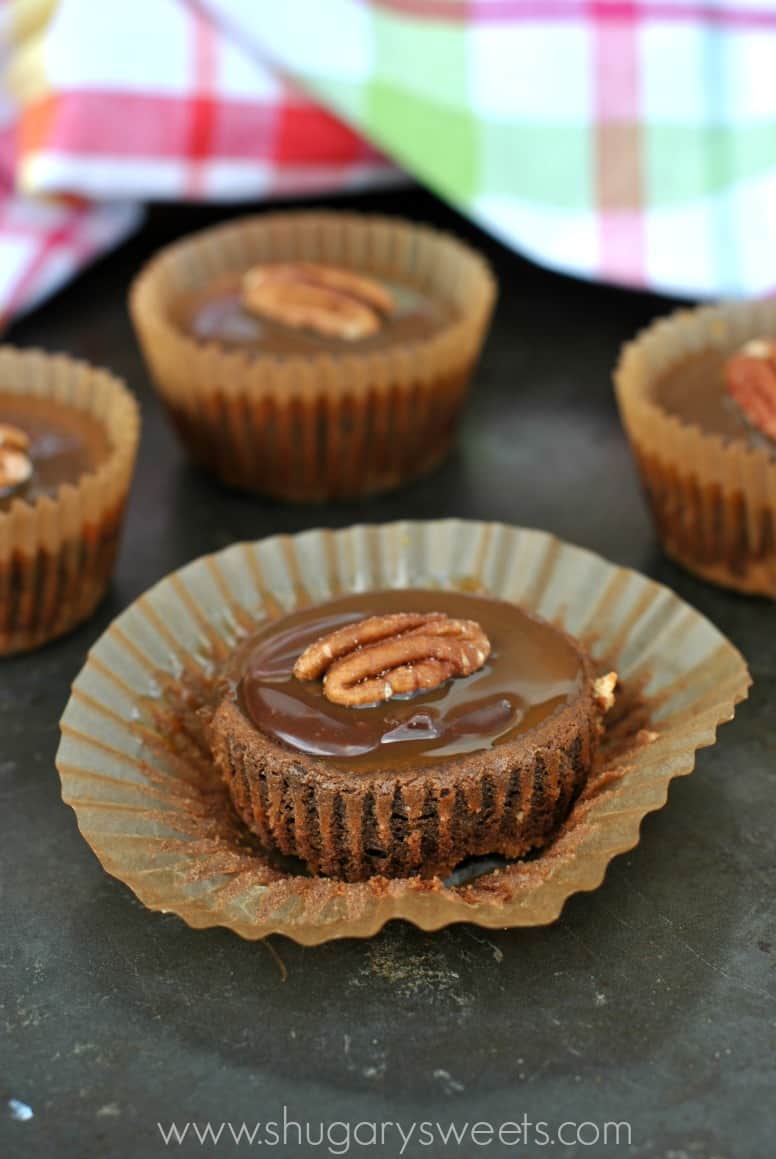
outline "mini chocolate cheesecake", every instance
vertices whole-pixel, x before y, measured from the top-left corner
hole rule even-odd
[[[228,485],[296,503],[363,496],[391,489],[433,470],[449,452],[497,296],[495,280],[485,260],[456,238],[414,223],[372,215],[320,211],[261,214],[221,225],[175,243],[157,255],[134,281],[130,298],[131,313],[153,378],[180,437],[194,459]]]
[[[138,406],[121,381],[106,371],[68,357],[6,347],[0,348],[0,656],[30,650],[63,634],[90,615],[105,592],[113,570],[139,435]]]
[[[776,317],[767,302],[688,310],[657,322],[624,348],[614,376],[618,402],[662,546],[671,558],[701,578],[744,593],[776,597],[776,339],[767,336],[776,330]]]
[[[515,858],[549,842],[587,780],[598,745],[603,714],[611,704],[615,675],[596,679],[592,661],[577,641],[515,605],[492,598],[452,592],[409,590],[352,595],[272,621],[238,650],[226,675],[225,692],[209,724],[211,750],[239,815],[267,849],[301,858],[312,872],[357,881],[373,876],[444,875],[469,856],[492,853]]]
[[[92,415],[48,398],[0,392],[0,510],[7,508],[17,497],[32,503],[42,496],[53,496],[62,485],[75,483],[86,474],[93,472],[104,462],[110,452],[110,442],[104,426]]]

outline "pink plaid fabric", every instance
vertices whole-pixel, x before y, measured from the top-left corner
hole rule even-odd
[[[273,68],[243,48],[196,3],[185,0],[133,0],[132,5],[95,5],[92,0],[60,0],[50,22],[30,29],[28,0],[0,0],[0,323],[33,307],[93,258],[112,247],[136,228],[142,217],[141,200],[243,200],[356,189],[396,180],[397,170],[351,129],[308,99]],[[12,64],[22,74],[23,87],[39,85],[41,90],[16,102]]]
[[[771,76],[776,44],[776,0],[284,0],[263,6],[255,0],[133,0],[129,3],[97,3],[93,0],[0,0],[0,313],[13,316],[65,281],[82,263],[126,234],[139,219],[138,202],[153,199],[253,200],[288,194],[331,192],[393,180],[398,172],[365,141],[370,139],[461,211],[518,251],[555,270],[690,297],[758,295],[772,292],[776,230],[776,93]]]

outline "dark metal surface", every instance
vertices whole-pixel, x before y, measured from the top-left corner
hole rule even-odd
[[[0,777],[3,917],[0,1154],[11,1157],[111,1155],[134,1159],[165,1154],[399,1155],[402,1137],[390,1129],[376,1147],[359,1121],[466,1121],[548,1120],[550,1133],[564,1121],[630,1121],[633,1146],[512,1144],[514,1135],[486,1147],[412,1139],[406,1156],[611,1155],[698,1159],[765,1159],[775,1153],[776,933],[774,926],[776,751],[775,606],[714,590],[670,566],[659,553],[612,400],[610,371],[619,343],[671,304],[652,297],[577,283],[536,269],[481,237],[429,196],[412,191],[354,202],[447,225],[485,245],[501,278],[502,299],[455,456],[434,476],[385,498],[318,509],[292,508],[230,494],[187,466],[151,392],[125,312],[126,283],[147,255],[167,240],[216,219],[212,210],[158,210],[142,235],[12,331],[8,341],[74,353],[124,374],[142,400],[145,426],[123,549],[112,592],[94,619],[72,635],[29,656],[0,663]],[[267,948],[218,930],[194,932],[176,918],[146,912],[125,887],[104,875],[61,800],[54,763],[60,714],[87,649],[118,611],[166,572],[232,541],[313,526],[451,514],[542,527],[665,581],[720,626],[747,656],[756,679],[753,693],[715,747],[700,754],[696,774],[673,784],[667,808],[645,821],[640,847],[612,863],[602,889],[572,899],[558,923],[547,929],[487,933],[462,925],[430,936],[395,922],[372,940],[335,943],[310,951],[274,938],[287,980]],[[313,1142],[298,1146],[296,1128],[287,1128],[287,1146],[196,1143],[165,1147],[156,1124],[282,1120],[284,1104],[289,1118],[310,1121]],[[351,1138],[339,1127],[314,1145],[318,1122],[349,1121]]]

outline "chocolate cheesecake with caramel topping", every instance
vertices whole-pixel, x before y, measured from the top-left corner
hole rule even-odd
[[[700,577],[744,593],[776,597],[776,307],[772,299],[679,311],[670,317],[659,319],[624,347],[614,377],[620,411],[635,456],[658,533],[667,554]]]
[[[68,631],[91,614],[104,593],[112,573],[139,435],[139,408],[121,381],[102,370],[66,357],[0,347],[0,656],[31,649]]]
[[[453,236],[398,219],[339,212],[265,213],[207,230],[163,250],[138,277],[131,291],[131,313],[157,387],[188,451],[202,465],[231,486],[302,502],[360,496],[392,488],[433,469],[448,453],[489,322],[496,292],[495,280],[485,260]]]
[[[302,858],[311,872],[356,881],[373,876],[444,875],[469,856],[491,853],[515,858],[547,843],[558,830],[587,779],[597,749],[603,715],[612,702],[615,674],[597,679],[591,658],[576,640],[515,605],[493,598],[449,591],[397,590],[350,595],[273,620],[240,647],[226,673],[225,692],[208,725],[211,750],[239,815],[267,849]]]

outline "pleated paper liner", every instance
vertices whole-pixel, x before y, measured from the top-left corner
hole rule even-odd
[[[61,723],[62,737],[57,757],[65,801],[74,808],[81,831],[107,871],[127,883],[149,908],[176,913],[193,927],[227,926],[248,939],[279,932],[308,945],[339,937],[372,935],[390,918],[402,917],[429,931],[460,920],[493,927],[538,925],[554,921],[570,894],[598,887],[611,858],[637,844],[642,817],[665,804],[670,779],[691,772],[697,748],[714,743],[717,725],[731,718],[751,683],[742,657],[716,628],[666,588],[540,531],[453,520],[356,527],[340,532],[318,531],[235,546],[198,560],[160,582],[121,615],[96,644],[76,681]],[[588,786],[554,843],[537,857],[495,867],[487,860],[457,871],[452,881],[380,878],[357,884],[300,875],[269,861],[237,819],[200,737],[194,709],[228,654],[257,621],[346,592],[418,586],[483,590],[533,610],[585,641],[602,666],[615,665],[621,676],[619,701],[610,718],[601,758]]]
[[[104,593],[112,573],[120,535],[124,507],[132,475],[139,435],[139,413],[136,403],[120,379],[108,372],[62,355],[0,347],[0,392],[54,400],[95,417],[104,428],[111,444],[108,454],[96,470],[29,503],[20,496],[0,515],[0,655],[31,649],[70,630],[91,614]]]
[[[752,337],[776,335],[776,299],[680,311],[653,324],[624,348],[614,377],[620,411],[642,477],[659,536],[668,555],[701,578],[745,593],[776,597],[776,456],[763,447],[751,448],[743,440],[728,442],[668,413],[653,400],[653,384],[667,369],[695,351],[720,350],[726,357]]]
[[[312,501],[361,495],[392,488],[433,468],[447,454],[489,322],[495,296],[495,281],[485,261],[466,245],[443,233],[396,219],[332,212],[264,214],[203,231],[161,251],[139,275],[129,296],[132,316],[152,377],[181,438],[194,459],[230,485],[293,501]],[[185,293],[200,290],[221,274],[243,272],[256,263],[303,260],[341,266],[415,288],[452,307],[454,317],[430,337],[374,352],[359,352],[357,343],[344,344],[343,353],[280,357],[227,349],[192,339],[170,320],[170,306]]]

